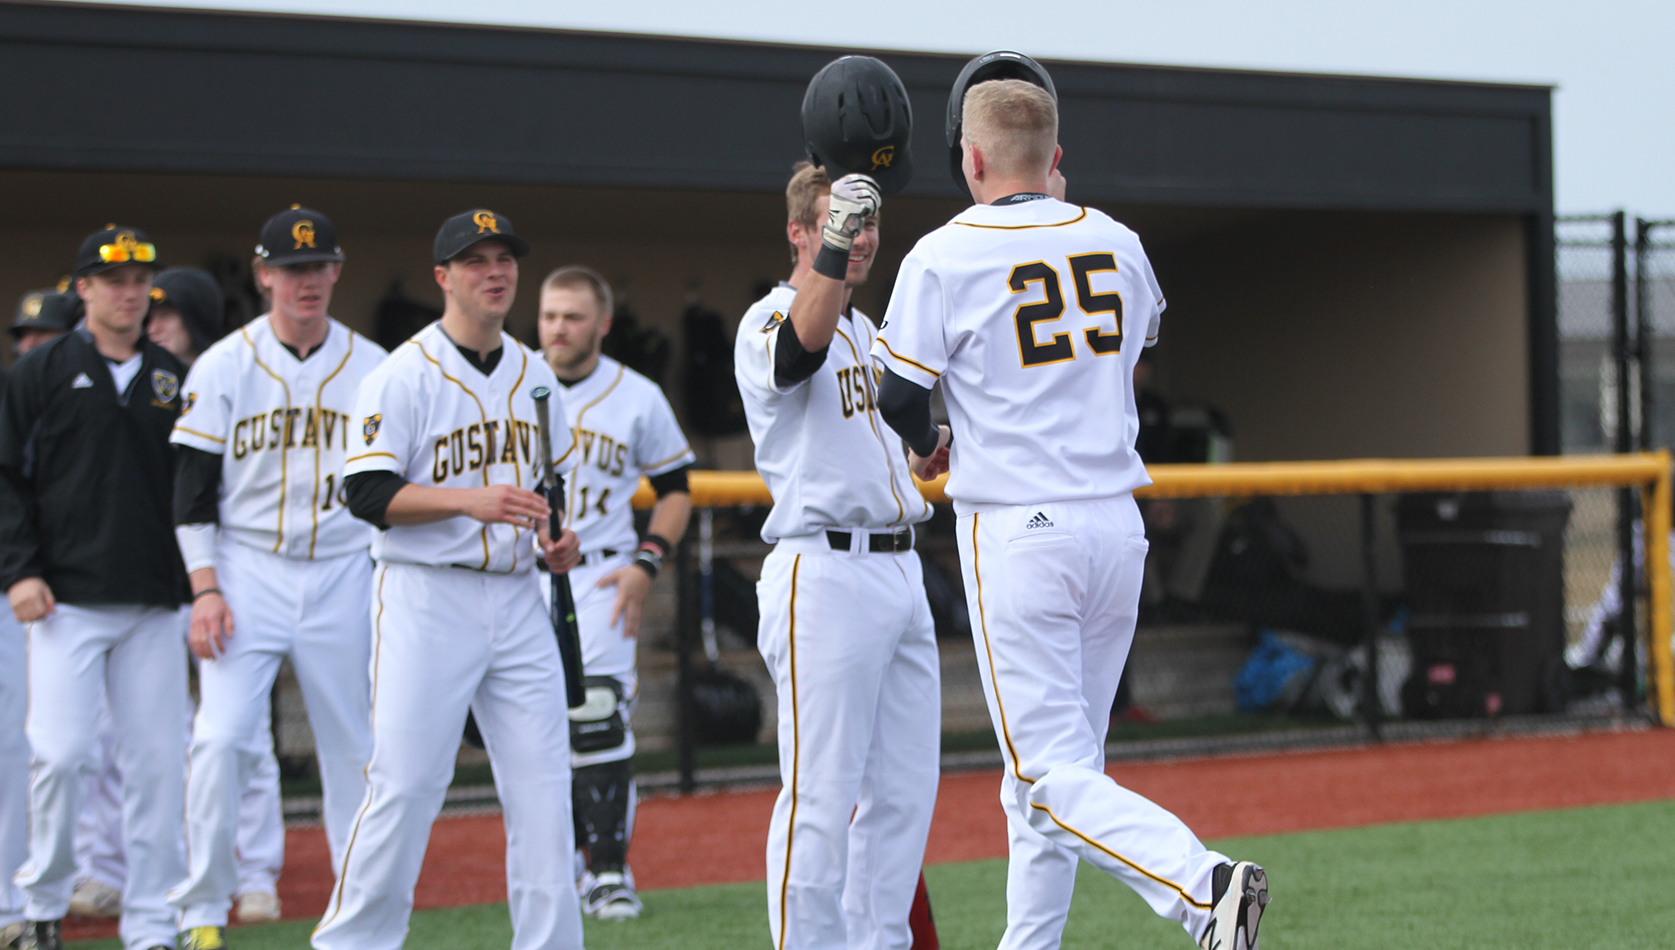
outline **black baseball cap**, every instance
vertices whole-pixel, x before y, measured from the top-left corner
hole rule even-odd
[[[342,262],[344,258],[332,222],[319,212],[293,204],[290,208],[271,217],[263,226],[256,254],[268,266],[283,266],[315,262]]]
[[[138,229],[109,224],[105,228],[95,232],[85,239],[77,253],[72,274],[75,278],[92,275],[118,267],[134,264],[150,267],[154,272],[164,267],[157,259],[157,249],[146,234]]]
[[[68,331],[76,320],[76,305],[80,300],[75,295],[48,289],[32,291],[23,296],[9,331],[16,337],[29,330],[39,330],[51,332]]]
[[[178,267],[166,269],[155,277],[151,293],[153,306],[162,305],[173,307],[179,314],[191,337],[194,349],[201,353],[224,335],[225,311],[224,298],[219,286],[210,274],[197,268]]]
[[[504,242],[516,257],[525,257],[532,251],[528,242],[515,234],[510,219],[486,209],[474,209],[449,218],[440,227],[434,242],[434,258],[436,264],[443,265],[480,241],[494,239]]]

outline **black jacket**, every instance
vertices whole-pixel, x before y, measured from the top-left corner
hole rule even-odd
[[[124,395],[117,393],[109,366],[85,330],[77,330],[35,348],[12,368],[0,409],[0,586],[7,588],[25,577],[43,577],[57,601],[73,604],[138,604],[173,607],[188,600],[187,580],[173,532],[172,498],[175,461],[168,439],[180,410],[180,392],[187,368],[171,354],[141,337],[141,369]]]

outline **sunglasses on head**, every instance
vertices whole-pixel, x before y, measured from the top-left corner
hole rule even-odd
[[[100,245],[99,254],[102,263],[123,263],[131,261],[142,263],[155,262],[156,256],[155,244],[148,242],[121,242],[116,244]]]

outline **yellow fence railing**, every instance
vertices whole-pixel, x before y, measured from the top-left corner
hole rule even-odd
[[[1642,492],[1649,609],[1649,685],[1660,723],[1675,727],[1675,660],[1671,654],[1671,633],[1675,620],[1668,542],[1674,509],[1669,452],[1618,455],[1501,458],[1243,463],[1215,465],[1159,465],[1148,467],[1155,484],[1135,492],[1138,497],[1166,498],[1277,495],[1382,494],[1428,491],[1468,491],[1582,487],[1638,489]],[[754,471],[693,471],[689,481],[695,507],[724,507],[772,503],[761,477]],[[933,502],[946,502],[945,477],[919,484],[923,495]],[[656,499],[645,481],[633,499],[635,507],[648,508]]]

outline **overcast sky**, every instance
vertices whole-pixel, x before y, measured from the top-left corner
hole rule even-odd
[[[1406,0],[1372,3],[1365,0],[1059,0],[1055,3],[984,0],[899,0],[843,5],[757,0],[702,4],[686,0],[500,0],[472,5],[455,0],[173,0],[165,5],[665,34],[859,47],[973,53],[1005,47],[1046,58],[1554,84],[1556,197],[1560,214],[1622,209],[1649,218],[1675,218],[1675,2],[1668,0]]]

